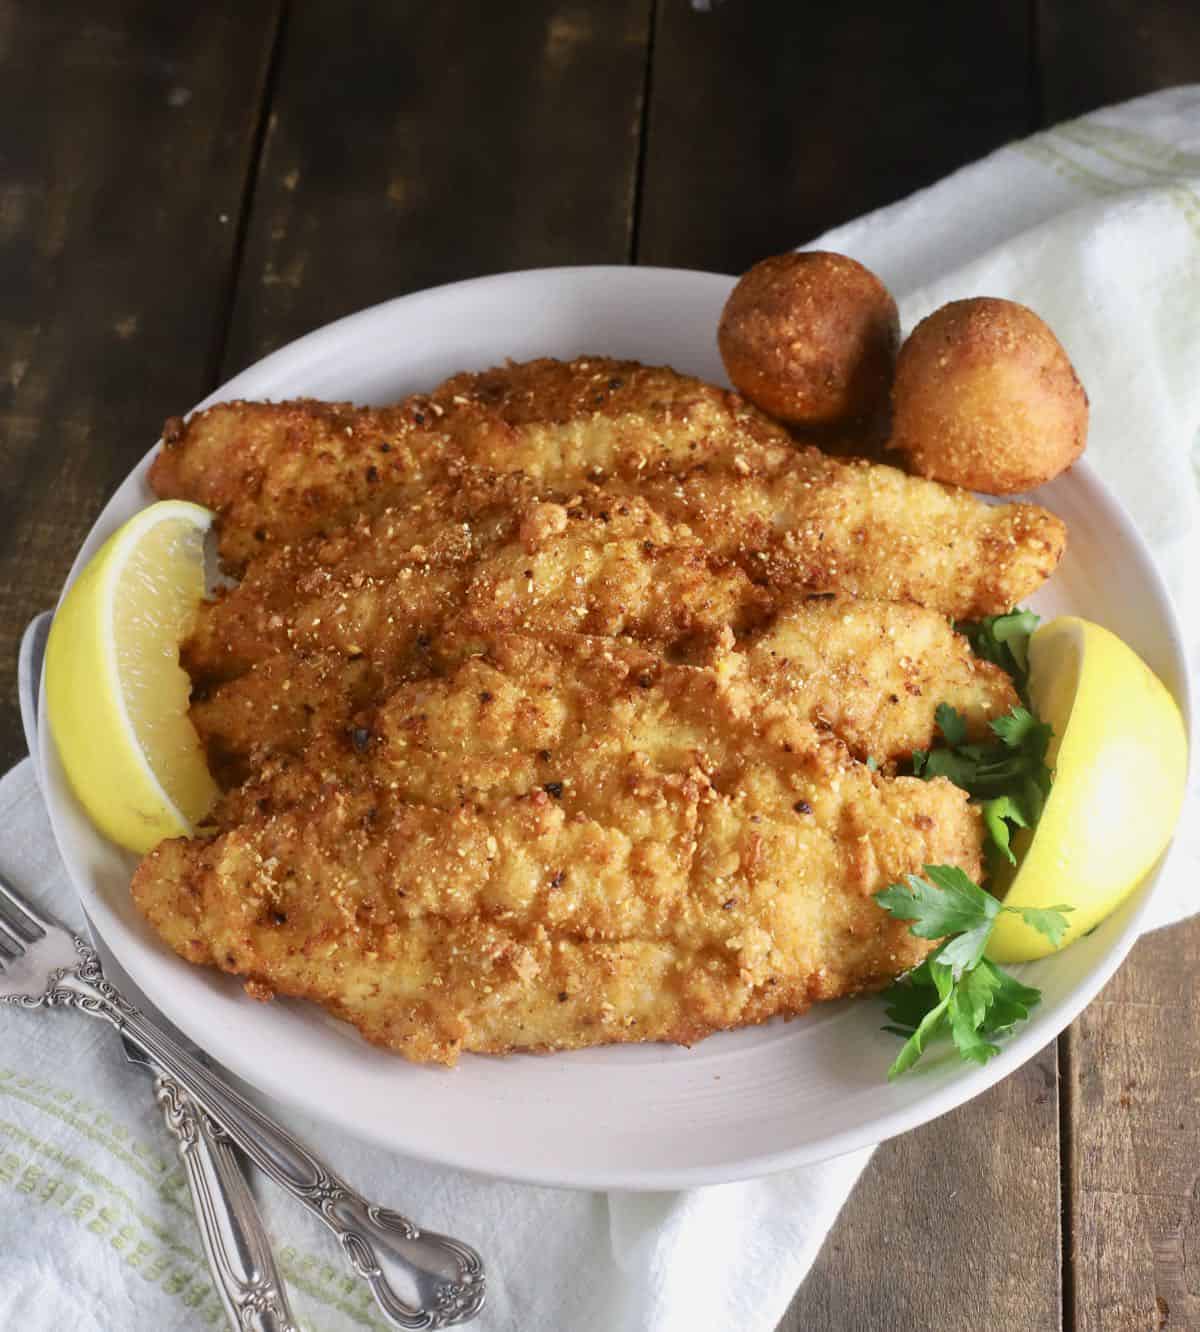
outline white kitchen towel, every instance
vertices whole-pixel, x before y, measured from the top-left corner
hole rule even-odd
[[[901,295],[906,325],[945,299],[985,293],[1023,299],[1048,318],[1067,346],[1093,399],[1090,457],[1126,501],[1179,594],[1191,646],[1200,646],[1200,621],[1185,595],[1199,565],[1193,452],[1199,423],[1200,307],[1200,89],[1177,89],[1084,118],[1000,151],[919,195],[812,242],[850,253],[872,267]],[[514,1332],[772,1332],[871,1153],[748,1183],[666,1195],[588,1194],[501,1184],[394,1159],[289,1111],[280,1115],[350,1179],[418,1221],[474,1241],[489,1262],[491,1297],[480,1329]],[[176,1332],[222,1327],[179,1171],[142,1074],[124,1063],[112,1032],[77,1015],[2,1010],[0,1027],[0,1325],[30,1332],[123,1332],[139,1328]],[[261,1196],[302,1321],[315,1332],[384,1327],[363,1288],[347,1275],[332,1241],[296,1206],[268,1189]],[[83,922],[58,860],[29,762],[0,780],[0,870],[78,928]],[[1157,899],[1154,925],[1188,915],[1200,854],[1195,796],[1184,817],[1182,854]]]

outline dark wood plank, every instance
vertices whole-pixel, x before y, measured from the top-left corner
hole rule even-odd
[[[1200,6],[1192,0],[1091,0],[1085,5],[1076,0],[1039,0],[1038,62],[1044,123],[1048,125],[1105,105],[1141,96],[1151,91],[1200,79]]]
[[[1196,921],[1141,941],[1112,983],[1065,1036],[1067,1211],[1071,1224],[1065,1275],[1068,1303],[1079,1331],[1200,1327],[1200,1014],[1195,981],[1200,962],[1200,925]],[[1200,77],[1200,8],[1189,0],[1102,0],[1085,6],[1065,0],[1040,0],[1039,54],[1041,98],[1047,123]]]
[[[79,543],[105,498],[154,439],[165,415],[185,409],[206,391],[225,305],[240,204],[277,20],[275,3],[221,0],[199,7],[58,0],[48,6],[0,0],[0,292],[0,655],[4,683],[0,706],[0,771],[22,754],[13,667],[19,634],[32,614],[52,604]]]
[[[1109,1332],[1113,1329],[1200,1328],[1200,999],[1195,978],[1200,974],[1200,919],[1144,938],[1107,988],[1074,1025],[1070,1034],[1068,1101],[1072,1126],[1069,1179],[1072,1194],[1074,1303],[1078,1332]]]
[[[650,0],[537,0],[502,6],[483,0],[447,5],[381,0],[354,6],[352,18],[337,0],[309,0],[289,18],[226,366],[231,372],[308,329],[355,309],[418,288],[489,272],[554,264],[622,262],[628,259]]]
[[[885,1329],[889,1332],[926,1332],[931,1328],[1059,1329],[1062,1302],[1056,1278],[1060,1246],[1057,1065],[1054,1045],[973,1103],[878,1149],[778,1332],[809,1332],[813,1329]]]
[[[796,4],[793,0],[739,0],[699,13],[685,0],[660,0],[652,78],[645,181],[637,255],[640,262],[740,272],[766,254],[794,247],[828,228],[906,195],[1032,128],[1029,77],[1029,34],[1027,5],[884,5],[856,0],[829,6]]]

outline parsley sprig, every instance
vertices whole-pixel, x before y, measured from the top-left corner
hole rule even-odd
[[[1032,713],[1027,692],[1029,668],[1028,643],[1040,620],[1034,612],[1018,609],[1007,613],[955,625],[967,638],[975,655],[1002,667],[1012,678],[1022,703],[990,723],[996,741],[968,744],[966,723],[959,713],[947,704],[939,705],[934,715],[946,745],[912,753],[913,774],[927,779],[942,775],[966,790],[981,805],[986,832],[985,852],[990,873],[994,874],[1003,859],[1015,867],[1016,859],[1011,845],[1014,829],[1035,827],[1050,791],[1052,776],[1045,759],[1052,730]]]
[[[984,821],[989,837],[988,854],[999,854],[1015,866],[1016,861],[1011,846],[1012,827],[1034,827],[1038,821],[1051,787],[1051,773],[1044,760],[1052,730],[1023,706],[1015,706],[1005,715],[990,722],[996,741],[968,743],[965,719],[953,708],[941,703],[934,716],[947,745],[912,754],[914,775],[927,779],[943,775],[981,802]]]
[[[874,894],[875,900],[895,918],[911,922],[910,932],[920,938],[944,940],[922,963],[883,993],[891,1025],[884,1028],[907,1039],[887,1075],[891,1081],[915,1065],[931,1039],[948,1029],[961,1058],[983,1065],[1000,1050],[988,1037],[1005,1034],[1041,1000],[1041,992],[1020,982],[983,956],[996,919],[1003,913],[1016,914],[1058,946],[1068,925],[1064,916],[1072,907],[1018,908],[1004,906],[955,866],[925,865],[924,877],[913,875]]]
[[[1007,907],[955,867],[925,865],[924,876],[910,875],[873,896],[896,919],[907,920],[916,937],[943,941],[922,963],[883,993],[891,1025],[884,1028],[906,1039],[887,1076],[896,1078],[917,1063],[931,1039],[948,1030],[962,1059],[982,1064],[999,1052],[994,1040],[1025,1018],[1042,997],[1040,991],[1017,980],[983,956],[996,920],[1003,913],[1016,914],[1058,946],[1066,930],[1068,905],[1042,909]],[[1022,703],[989,724],[995,739],[969,743],[965,719],[947,703],[936,708],[935,718],[945,744],[912,754],[913,774],[928,780],[942,775],[967,791],[980,806],[986,831],[985,854],[990,872],[995,873],[1002,860],[1017,864],[1011,843],[1014,829],[1036,826],[1050,791],[1052,777],[1045,760],[1052,731],[1030,709],[1028,693],[1028,641],[1039,621],[1035,613],[1020,610],[958,625],[976,655],[1001,667],[1011,676]]]

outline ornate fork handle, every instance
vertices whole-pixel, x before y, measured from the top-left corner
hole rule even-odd
[[[162,1071],[155,1078],[155,1095],[168,1127],[174,1137],[189,1180],[191,1195],[209,1264],[218,1277],[217,1288],[232,1326],[245,1332],[301,1332],[293,1318],[264,1235],[256,1219],[254,1202],[244,1175],[226,1136],[210,1122],[206,1123],[178,1082]]]
[[[73,940],[81,960],[75,967],[61,972],[39,1002],[78,1008],[109,1021],[184,1090],[253,1163],[310,1210],[336,1235],[352,1267],[369,1285],[381,1309],[397,1327],[418,1330],[443,1328],[472,1319],[482,1309],[487,1288],[481,1258],[471,1247],[450,1237],[423,1231],[397,1212],[371,1204],[309,1153],[284,1128],[212,1074],[122,996],[103,976],[97,955],[82,939]]]

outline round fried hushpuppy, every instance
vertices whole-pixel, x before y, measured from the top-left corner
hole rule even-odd
[[[842,426],[871,419],[885,407],[900,339],[897,306],[882,282],[864,266],[844,255],[816,251],[773,256],[756,264],[742,276],[725,305],[718,332],[719,349],[732,382],[751,402],[781,421],[800,427]]]
[[[1065,351],[1047,324],[1029,308],[1009,300],[981,297],[948,303],[919,323],[900,350],[893,392],[893,423],[888,448],[903,453],[911,470],[920,475],[989,494],[1006,495],[1033,489],[1063,472],[1083,453],[1087,438],[1088,398]]]

